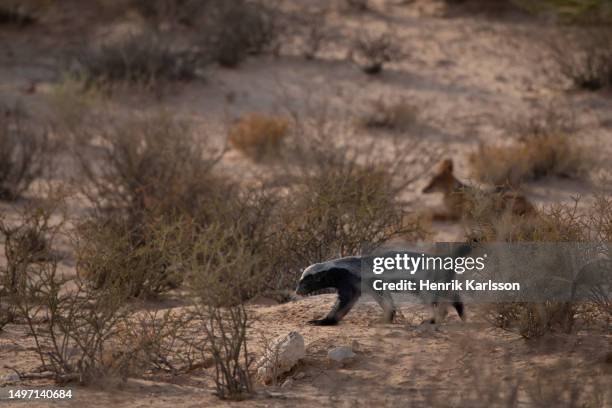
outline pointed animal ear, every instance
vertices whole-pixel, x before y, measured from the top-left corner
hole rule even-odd
[[[448,158],[442,161],[439,168],[441,173],[444,172],[452,173],[453,171],[453,163],[452,159]]]

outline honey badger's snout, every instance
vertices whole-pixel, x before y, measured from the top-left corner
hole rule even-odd
[[[300,279],[295,290],[296,294],[303,296],[318,290],[323,289],[326,284],[320,277],[316,275],[306,274],[309,268],[304,271],[305,272]]]

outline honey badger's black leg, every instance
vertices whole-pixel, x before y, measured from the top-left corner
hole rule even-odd
[[[361,295],[360,289],[352,285],[346,286],[338,289],[338,297],[332,309],[325,318],[312,320],[308,322],[310,324],[324,326],[335,325],[345,316],[346,316],[355,304]]]

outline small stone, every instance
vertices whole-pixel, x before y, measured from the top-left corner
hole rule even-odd
[[[293,384],[293,380],[291,378],[287,378],[289,379],[285,380],[281,386],[281,388],[288,388],[292,386]]]
[[[350,347],[342,346],[331,349],[328,353],[328,359],[334,362],[339,363],[343,365],[347,363],[352,361],[356,355]]]
[[[296,376],[292,377],[296,380],[300,380],[305,378],[306,376],[306,374],[304,372],[300,372],[294,375]]]
[[[357,340],[353,340],[351,347],[354,352],[356,352],[360,351],[360,344]]]

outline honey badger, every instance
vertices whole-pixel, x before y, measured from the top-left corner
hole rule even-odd
[[[310,320],[308,324],[326,326],[335,325],[345,317],[356,303],[362,294],[362,264],[369,261],[372,257],[351,256],[314,264],[306,268],[303,272],[297,286],[296,291],[297,295],[306,295],[323,289],[330,288],[336,289],[338,296],[336,302],[325,318]],[[433,313],[428,322],[433,323],[444,318],[446,313],[446,303],[451,303],[462,320],[464,316],[464,305],[458,293],[442,296],[438,293],[432,292],[416,292],[411,292],[427,301],[432,308]],[[363,287],[383,309],[385,322],[390,322],[394,319],[397,310],[392,297],[388,291],[375,291],[370,283]],[[449,282],[454,279],[455,273],[452,269],[442,271],[418,271],[413,275],[405,275],[401,277],[416,280],[424,278],[426,272],[428,279],[438,282]],[[455,257],[466,255],[472,248],[464,244],[451,255]],[[412,256],[420,256],[420,253],[407,253]]]

